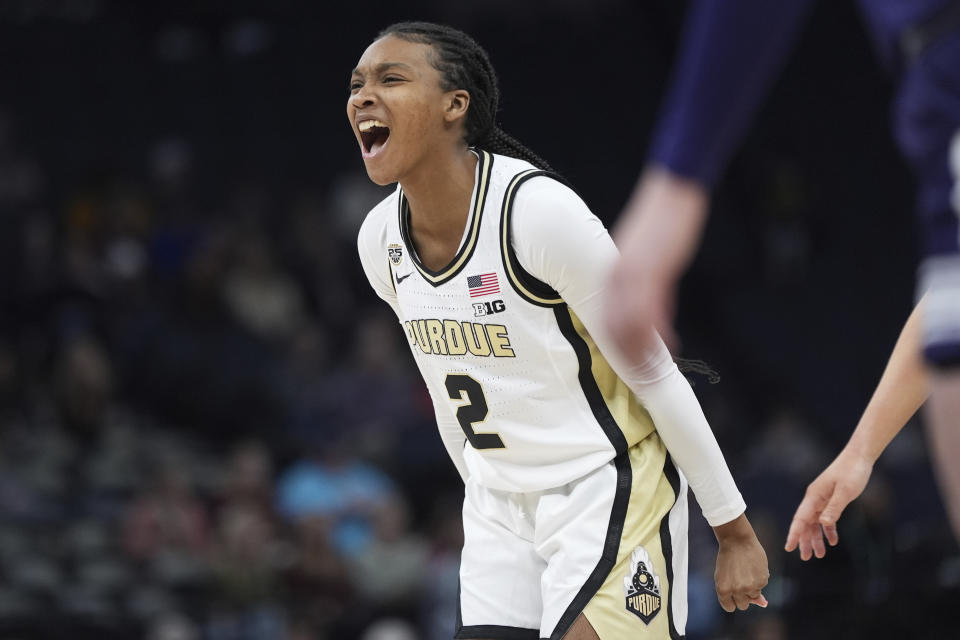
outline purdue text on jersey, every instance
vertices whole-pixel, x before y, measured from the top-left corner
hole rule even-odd
[[[481,357],[487,356],[513,358],[515,353],[510,343],[507,327],[503,325],[478,323],[466,321],[431,319],[421,319],[405,322],[404,326],[411,344],[419,348],[426,355],[464,355],[469,354]]]

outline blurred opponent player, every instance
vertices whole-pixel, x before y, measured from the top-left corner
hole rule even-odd
[[[745,507],[695,396],[659,338],[652,338],[641,362],[626,367],[605,333],[602,316],[603,293],[618,252],[604,227],[571,189],[550,173],[546,162],[495,126],[499,95],[495,73],[484,50],[466,34],[442,25],[403,23],[389,27],[365,50],[351,76],[347,110],[369,177],[378,184],[398,183],[397,189],[366,216],[357,241],[362,265],[373,289],[396,313],[432,397],[441,438],[465,483],[464,532],[456,638],[518,640],[579,640],[682,637],[686,615],[686,481],[693,489],[720,543],[716,572],[718,595],[725,610],[767,604],[761,592],[768,579],[766,557],[744,513]]]
[[[623,258],[612,275],[607,322],[615,341],[634,360],[643,349],[644,330],[652,324],[670,340],[675,287],[697,247],[707,213],[710,191],[785,58],[813,2],[809,0],[694,0],[689,10],[682,47],[645,170],[625,211],[617,235]],[[859,0],[859,5],[881,55],[898,77],[893,134],[917,176],[922,258],[916,297],[925,296],[921,345],[930,370],[929,430],[943,497],[955,533],[960,539],[960,466],[953,461],[960,449],[960,185],[960,0]]]

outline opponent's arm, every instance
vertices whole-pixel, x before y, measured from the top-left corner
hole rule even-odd
[[[623,257],[612,274],[607,321],[611,335],[628,358],[638,358],[648,348],[646,327],[654,326],[675,346],[672,323],[676,285],[697,250],[707,215],[710,190],[719,177],[788,54],[812,4],[812,0],[723,0],[700,0],[692,3],[685,22],[684,35],[648,155],[647,166],[620,218],[615,235]]]
[[[870,477],[874,463],[890,442],[916,412],[929,395],[929,382],[921,351],[922,315],[922,299],[907,319],[876,389],[848,443],[833,462],[810,484],[795,514],[788,533],[785,549],[789,552],[799,547],[801,559],[808,560],[813,555],[821,559],[826,553],[823,537],[834,547],[838,542],[837,521],[848,504],[862,493]]]

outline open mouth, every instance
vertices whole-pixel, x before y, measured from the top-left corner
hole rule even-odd
[[[358,123],[358,129],[360,133],[361,142],[363,149],[363,157],[368,158],[377,155],[384,147],[390,135],[390,129],[385,123],[375,120],[366,120]]]

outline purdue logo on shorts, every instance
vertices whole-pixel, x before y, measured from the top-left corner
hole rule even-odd
[[[624,579],[626,609],[636,615],[648,626],[651,621],[660,611],[662,602],[660,586],[660,578],[655,574],[652,562],[648,553],[642,546],[638,546],[631,555],[629,574]]]
[[[394,266],[398,266],[401,264],[403,257],[402,250],[402,246],[396,243],[392,243],[388,245],[388,256],[391,262]]]

